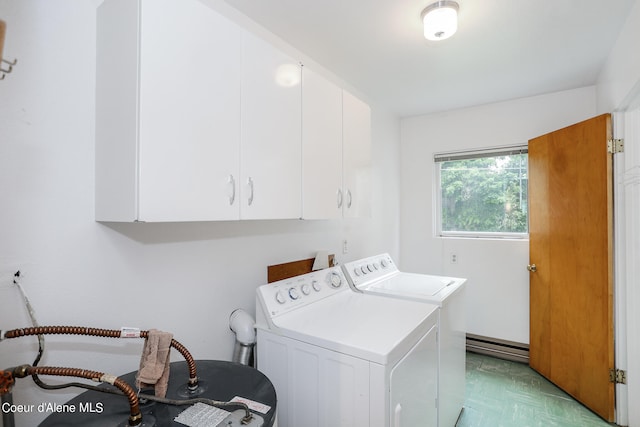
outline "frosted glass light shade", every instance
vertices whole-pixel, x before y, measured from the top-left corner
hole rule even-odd
[[[439,1],[428,6],[422,13],[422,17],[424,25],[424,35],[426,39],[435,41],[447,39],[453,35],[457,30],[457,18],[458,4],[453,1]]]

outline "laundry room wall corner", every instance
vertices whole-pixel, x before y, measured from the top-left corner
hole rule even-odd
[[[529,343],[529,287],[526,267],[528,263],[528,241],[521,239],[495,239],[445,238],[436,236],[434,222],[435,167],[433,160],[434,153],[468,150],[525,144],[532,138],[594,116],[596,111],[596,91],[594,85],[582,88],[434,114],[407,118],[401,121],[400,169],[401,173],[401,248],[400,269],[405,271],[467,278],[469,333],[521,343]],[[452,263],[449,256],[456,253],[456,262]]]

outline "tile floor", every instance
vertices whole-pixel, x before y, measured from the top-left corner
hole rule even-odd
[[[607,427],[616,425],[606,422],[531,369],[526,364],[499,359],[474,353],[467,353],[466,392],[465,407],[456,427]]]

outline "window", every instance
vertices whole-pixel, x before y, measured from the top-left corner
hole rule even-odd
[[[438,234],[442,236],[493,237],[506,237],[519,238],[526,237],[528,232],[527,176],[527,146],[459,153],[437,154],[433,157],[436,163],[437,181],[439,188],[437,200],[437,222]]]

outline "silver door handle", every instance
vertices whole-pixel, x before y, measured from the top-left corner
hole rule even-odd
[[[253,204],[252,203],[254,198],[254,185],[253,181],[251,177],[248,178],[249,191],[248,204],[249,206]]]
[[[343,201],[343,194],[342,189],[338,189],[337,192],[337,207],[340,208],[342,207]]]
[[[537,271],[537,267],[536,264],[529,264],[531,265],[527,265],[527,270],[531,272],[535,272]]]
[[[351,208],[352,204],[352,194],[350,190],[347,190],[347,208]]]
[[[229,175],[228,182],[231,188],[231,194],[229,197],[229,204],[232,206],[235,200],[236,192],[235,180],[233,176],[234,175]]]

